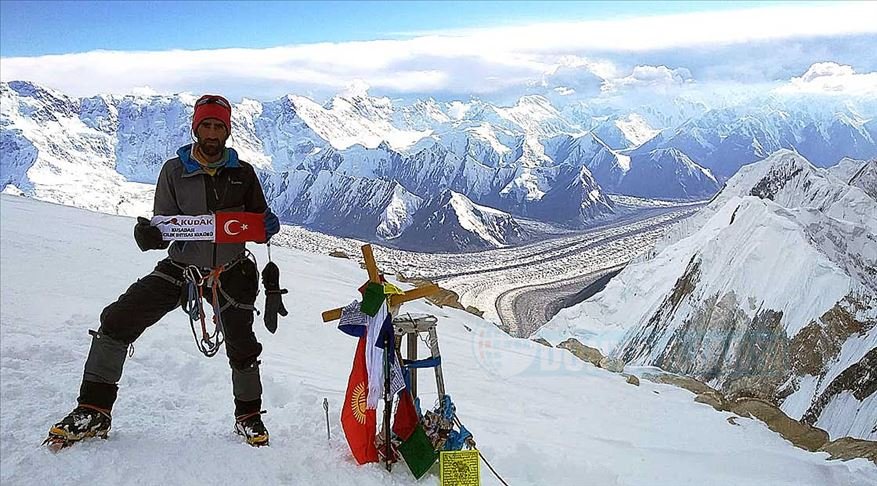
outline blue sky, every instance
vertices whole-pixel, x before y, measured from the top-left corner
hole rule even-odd
[[[524,94],[542,94],[554,100],[637,99],[685,94],[713,97],[723,93],[774,92],[877,97],[877,21],[877,2],[297,2],[0,2],[0,81],[30,80],[72,95],[222,92],[233,99],[272,99],[292,93],[322,101],[342,91],[367,89],[370,94],[394,98],[433,97],[446,100],[475,97],[507,103]]]
[[[695,11],[717,11],[769,5],[779,2],[647,2],[643,1],[605,2],[526,2],[522,1],[502,2],[477,1],[463,2],[353,2],[205,2],[47,1],[1,1],[0,6],[0,56],[27,56],[83,52],[99,49],[132,50],[203,49],[231,47],[259,48],[302,43],[405,38],[424,31],[526,24],[534,22],[605,19]]]

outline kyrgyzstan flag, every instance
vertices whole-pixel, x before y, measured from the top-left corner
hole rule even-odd
[[[260,242],[264,242],[266,239],[264,220],[264,214],[260,213],[236,212],[219,212],[215,214],[215,234],[214,239],[215,243],[243,243],[249,241]]]
[[[351,372],[349,377],[347,390],[341,416],[342,427],[352,453],[359,464],[379,461],[375,445],[376,423],[376,410],[367,408],[368,378],[365,353],[366,337],[361,337],[357,346]]]

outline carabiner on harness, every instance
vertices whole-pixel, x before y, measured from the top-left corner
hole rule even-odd
[[[222,271],[222,267],[218,267],[205,276],[198,267],[189,264],[184,271],[184,279],[186,287],[187,298],[182,307],[189,318],[193,337],[200,352],[209,358],[216,355],[224,341],[224,331],[221,319],[221,312],[218,301],[219,289],[219,276]],[[207,331],[206,314],[203,303],[203,289],[205,285],[211,287],[213,295],[214,328],[212,334]],[[201,328],[201,336],[199,339],[196,327],[196,320],[200,320]]]

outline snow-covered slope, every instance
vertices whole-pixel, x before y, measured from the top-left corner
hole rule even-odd
[[[552,189],[528,209],[528,214],[533,217],[545,220],[555,221],[575,227],[581,227],[591,225],[615,211],[615,206],[612,201],[601,189],[587,167],[578,167],[566,165],[559,167]]]
[[[877,158],[870,161],[865,161],[849,158],[844,158],[838,164],[827,169],[829,173],[853,186],[861,189],[873,198],[877,199]]]
[[[232,432],[233,410],[228,365],[223,358],[206,359],[195,350],[185,315],[176,310],[143,334],[126,364],[109,439],[89,441],[55,455],[38,446],[49,426],[73,406],[90,339],[86,330],[97,326],[101,309],[131,283],[150,271],[160,252],[140,253],[129,236],[133,219],[100,214],[4,195],[0,199],[0,257],[2,293],[0,325],[0,482],[11,485],[24,484],[315,484],[399,485],[436,484],[437,474],[417,482],[402,464],[388,473],[378,464],[356,467],[343,438],[339,416],[356,341],[320,321],[320,312],[352,301],[366,275],[356,262],[277,248],[271,251],[293,296],[284,298],[291,315],[281,319],[277,335],[268,334],[257,317],[255,332],[265,348],[262,356],[265,420],[272,435],[270,448],[246,447]],[[488,323],[461,311],[414,302],[405,305],[404,310],[438,315],[445,385],[455,401],[459,418],[474,435],[480,450],[510,485],[626,485],[703,484],[736,486],[740,484],[867,486],[877,481],[877,469],[868,461],[828,462],[824,453],[813,454],[792,447],[758,421],[737,418],[735,426],[707,405],[695,403],[687,390],[645,382],[638,388],[627,384],[622,377],[585,365],[568,353],[504,335]],[[422,374],[419,389],[424,407],[431,407],[436,396],[428,374]],[[331,436],[327,441],[322,398],[328,398]],[[48,236],[33,220],[64,231]],[[500,484],[483,467],[482,485]],[[266,260],[263,245],[253,248],[262,265]],[[51,298],[36,289],[52,289]]]
[[[498,210],[475,204],[463,195],[452,191],[446,190],[425,204],[395,243],[402,244],[406,247],[426,252],[441,251],[448,248],[454,248],[465,251],[502,247],[524,242],[527,238],[527,231],[509,214]]]
[[[871,230],[877,229],[877,212],[872,211],[874,201],[866,196],[861,189],[852,186],[832,176],[825,170],[816,167],[801,155],[789,150],[779,150],[760,163],[745,167],[731,180],[716,198],[714,202],[720,204],[728,198],[750,195],[772,200],[785,208],[813,208],[833,218],[851,221]]]
[[[651,127],[645,119],[640,115],[636,113],[631,113],[626,117],[616,120],[615,125],[623,134],[625,138],[629,143],[628,147],[635,147],[640,145],[655,136],[659,130]]]
[[[618,150],[634,148],[653,138],[660,131],[651,127],[645,119],[639,113],[632,113],[624,117],[611,118],[602,122],[591,130],[612,149]]]
[[[714,195],[718,189],[718,184],[711,172],[693,161],[677,149],[656,149],[645,147],[631,151],[617,151],[595,131],[578,136],[560,135],[543,140],[545,155],[557,163],[587,167],[600,188],[610,193],[640,197],[687,200],[703,199]]]
[[[539,136],[550,136],[562,133],[576,133],[576,127],[561,115],[546,97],[535,95],[527,95],[520,98],[514,106],[508,107],[500,107],[484,103],[479,104],[478,108],[467,112],[467,119],[474,120],[482,120],[498,126]]]
[[[10,184],[32,197],[109,213],[142,214],[152,209],[152,186],[126,179],[121,172],[134,173],[123,166],[117,172],[116,163],[117,140],[105,132],[115,126],[116,110],[107,110],[105,116],[98,115],[99,108],[89,103],[83,103],[55,91],[20,82],[0,83],[0,183],[5,190]],[[80,109],[84,115],[80,120]]]
[[[513,153],[513,147],[518,145],[520,136],[507,130],[484,123],[475,125],[461,124],[454,129],[435,134],[435,138],[443,145],[462,159],[469,158],[482,164],[493,168],[514,162],[509,158]]]
[[[660,251],[668,245],[687,237],[699,229],[717,210],[734,197],[754,196],[771,199],[788,208],[808,207],[817,209],[823,213],[836,219],[848,220],[870,229],[877,228],[877,214],[871,210],[874,203],[862,190],[845,183],[824,169],[817,168],[801,155],[789,150],[779,150],[761,162],[744,167],[731,180],[727,181],[721,191],[696,215],[674,226],[664,239],[657,244],[652,255]]]
[[[388,98],[377,98],[369,96],[366,90],[353,89],[333,98],[325,108],[309,99],[301,96],[292,96],[288,97],[296,114],[310,127],[335,148],[342,149],[358,144],[368,147],[376,147],[382,142],[387,142],[395,148],[403,148],[411,145],[421,138],[429,134],[429,130],[421,131],[399,129],[393,125],[394,108]]]
[[[422,199],[406,191],[401,185],[397,185],[394,190],[389,202],[385,207],[380,219],[376,234],[379,238],[387,240],[399,237],[413,222],[414,215],[423,203]]]
[[[614,157],[618,154],[613,150],[598,136],[592,132],[576,136],[565,134],[544,139],[542,143],[545,154],[558,164],[569,164],[575,166],[591,166],[594,159],[606,156]],[[626,170],[626,167],[622,166],[622,170]]]
[[[827,168],[828,172],[838,178],[848,183],[861,169],[865,165],[866,161],[851,158],[846,156],[835,165]]]
[[[344,151],[323,151],[321,158],[314,158],[311,170],[330,170],[337,174],[366,178],[393,180],[423,199],[441,199],[446,191],[453,191],[483,206],[495,208],[515,215],[579,226],[591,224],[614,213],[612,202],[581,162],[592,156],[592,152],[606,146],[582,143],[585,138],[593,140],[592,136],[576,137],[562,135],[539,141],[536,137],[528,136],[512,140],[518,144],[513,152],[504,146],[476,145],[485,141],[480,134],[468,130],[454,138],[448,134],[423,139],[404,152],[396,151],[385,145],[372,149],[356,146]],[[473,149],[488,157],[488,164],[481,163],[472,154]],[[429,225],[436,232],[438,223],[445,220],[440,218]]]
[[[315,174],[302,170],[298,170],[263,177],[263,188],[274,209],[281,220],[304,225],[337,235],[345,236],[388,239],[398,236],[411,222],[412,217],[422,203],[421,198],[409,192],[397,182],[383,179],[372,179],[348,176],[338,172],[323,170]]]
[[[689,120],[677,128],[663,132],[645,144],[649,149],[673,147],[681,151],[697,163],[711,170],[721,182],[729,179],[740,167],[762,159],[780,149],[795,149],[819,167],[828,167],[847,157],[865,160],[877,156],[877,143],[864,122],[854,114],[835,111],[833,106],[813,108],[792,103],[779,103],[774,99],[731,108],[711,110],[700,116]]]
[[[873,198],[877,199],[877,158],[870,161],[858,171],[848,183],[853,186],[861,189]]]
[[[840,112],[835,114],[831,119],[815,121],[805,126],[801,134],[801,140],[795,147],[800,153],[821,167],[829,166],[841,159],[837,152],[837,147],[844,147],[843,156],[861,159],[867,159],[877,155],[877,142],[865,126],[865,121],[854,114]]]
[[[877,431],[856,424],[877,422],[877,404],[872,397],[877,376],[868,356],[877,346],[877,201],[812,165],[796,153],[782,150],[764,161],[743,168],[702,212],[677,226],[649,257],[632,263],[599,294],[577,306],[561,311],[539,334],[555,344],[570,336],[633,363],[653,365],[702,379],[731,394],[759,396],[780,403],[789,415],[818,423],[835,437],[846,435],[875,439]]]
[[[526,97],[510,109],[478,102],[477,109],[461,110],[429,100],[396,106],[388,99],[372,97],[363,89],[350,89],[322,106],[306,97],[291,95],[265,103],[246,99],[234,107],[231,144],[246,161],[256,166],[268,188],[269,204],[287,221],[359,238],[396,238],[409,222],[421,199],[431,199],[448,189],[479,203],[523,215],[552,188],[559,172],[554,161],[545,156],[538,134],[572,129],[545,98]],[[154,182],[161,165],[182,145],[191,141],[190,121],[194,96],[186,94],[170,96],[100,96],[78,100],[25,81],[0,84],[3,101],[0,116],[0,150],[2,157],[2,189],[42,199],[115,214],[140,215],[149,213]],[[578,205],[554,208],[551,220],[579,221],[583,213]],[[607,203],[584,213],[601,219],[613,212]],[[364,213],[348,221],[356,204],[362,205]],[[390,193],[397,194],[391,209]]]
[[[700,166],[679,150],[671,148],[646,151],[635,150],[628,156],[629,160],[623,164],[604,164],[607,170],[598,172],[594,170],[595,163],[591,166],[595,176],[609,192],[648,198],[689,200],[706,199],[712,196],[718,191],[719,185],[710,170]],[[604,177],[610,181],[618,181],[613,184],[604,184],[597,174],[605,174]],[[616,154],[616,159],[622,160],[624,155]]]
[[[466,155],[459,155],[435,138],[430,137],[422,140],[405,152],[396,151],[385,145],[373,149],[369,149],[358,146],[337,153],[338,163],[334,171],[354,176],[395,180],[412,192],[424,198],[431,197],[446,189],[454,190],[468,195],[475,199],[482,199],[496,189],[494,180],[498,169],[482,164],[475,159]]]

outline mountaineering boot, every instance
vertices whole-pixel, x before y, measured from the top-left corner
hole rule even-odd
[[[238,416],[236,418],[234,429],[236,433],[244,437],[247,443],[252,446],[256,447],[269,445],[269,435],[260,415],[266,411],[261,411]]]
[[[109,410],[82,404],[78,406],[63,419],[52,427],[44,444],[48,444],[50,448],[57,451],[73,444],[83,439],[91,437],[98,437],[106,439],[111,426],[111,416]]]

